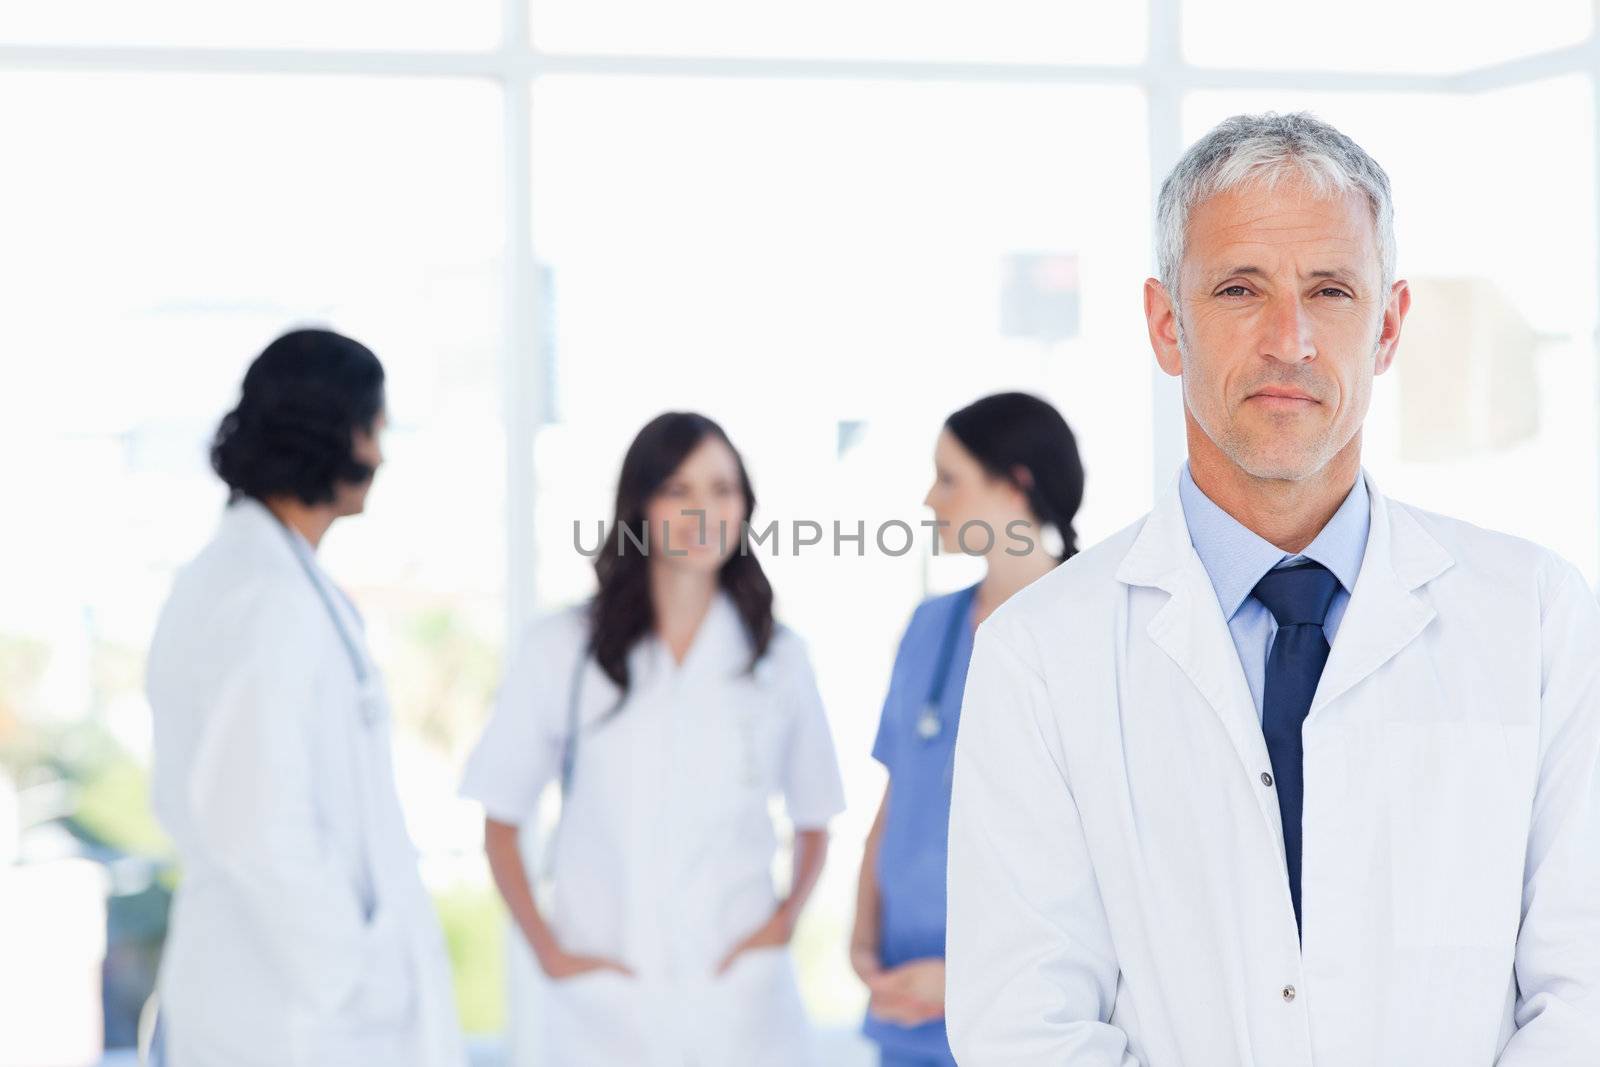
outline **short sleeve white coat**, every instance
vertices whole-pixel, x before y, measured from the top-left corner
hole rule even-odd
[[[629,657],[630,688],[626,701],[591,656],[581,660],[589,629],[582,607],[556,612],[531,627],[507,674],[489,725],[467,764],[462,790],[497,820],[519,825],[534,815],[545,787],[559,776],[575,682],[580,726],[570,787],[554,846],[554,884],[548,917],[565,950],[620,960],[635,977],[600,972],[552,983],[545,1022],[548,1062],[776,1065],[809,1064],[809,1033],[787,949],[746,952],[724,976],[713,974],[720,958],[771,915],[777,900],[771,871],[777,845],[771,801],[778,798],[797,829],[821,828],[845,806],[834,746],[806,651],[796,634],[779,625],[763,658],[750,670],[750,646],[732,599],[718,592],[681,666],[653,636],[636,645]]]

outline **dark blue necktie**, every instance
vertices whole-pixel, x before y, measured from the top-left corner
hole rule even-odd
[[[1300,927],[1303,781],[1302,728],[1330,650],[1323,628],[1325,617],[1340,583],[1321,563],[1308,562],[1269,571],[1255,586],[1252,595],[1272,613],[1278,627],[1266,662],[1262,727],[1274,777],[1281,818],[1289,884],[1296,922]]]

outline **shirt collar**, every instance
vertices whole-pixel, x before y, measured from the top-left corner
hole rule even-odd
[[[1240,523],[1200,490],[1185,462],[1179,482],[1180,499],[1192,543],[1213,584],[1225,618],[1231,620],[1262,576],[1279,564],[1291,559],[1310,558],[1333,573],[1347,593],[1353,590],[1365,550],[1370,521],[1370,502],[1363,472],[1332,518],[1302,552],[1295,556],[1284,552]]]

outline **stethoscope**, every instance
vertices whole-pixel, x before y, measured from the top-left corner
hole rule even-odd
[[[942,703],[947,681],[953,666],[954,651],[963,627],[967,624],[973,602],[979,585],[975,584],[959,594],[943,633],[928,696],[916,723],[916,733],[924,742],[931,742],[942,734],[944,727]]]
[[[382,722],[385,712],[382,696],[368,668],[366,659],[355,639],[346,626],[342,616],[330,596],[327,585],[319,576],[304,541],[283,523],[279,522],[297,560],[311,585],[315,590],[337,632],[351,664],[358,685],[359,706],[363,721],[368,727]],[[354,608],[346,598],[346,606],[354,613]]]

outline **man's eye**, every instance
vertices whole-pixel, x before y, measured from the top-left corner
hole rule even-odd
[[[1224,288],[1219,295],[1230,296],[1241,296],[1249,294],[1247,288],[1241,285],[1234,285]]]
[[[1341,289],[1329,287],[1319,291],[1319,295],[1331,295],[1337,297],[1349,297],[1348,293]]]

